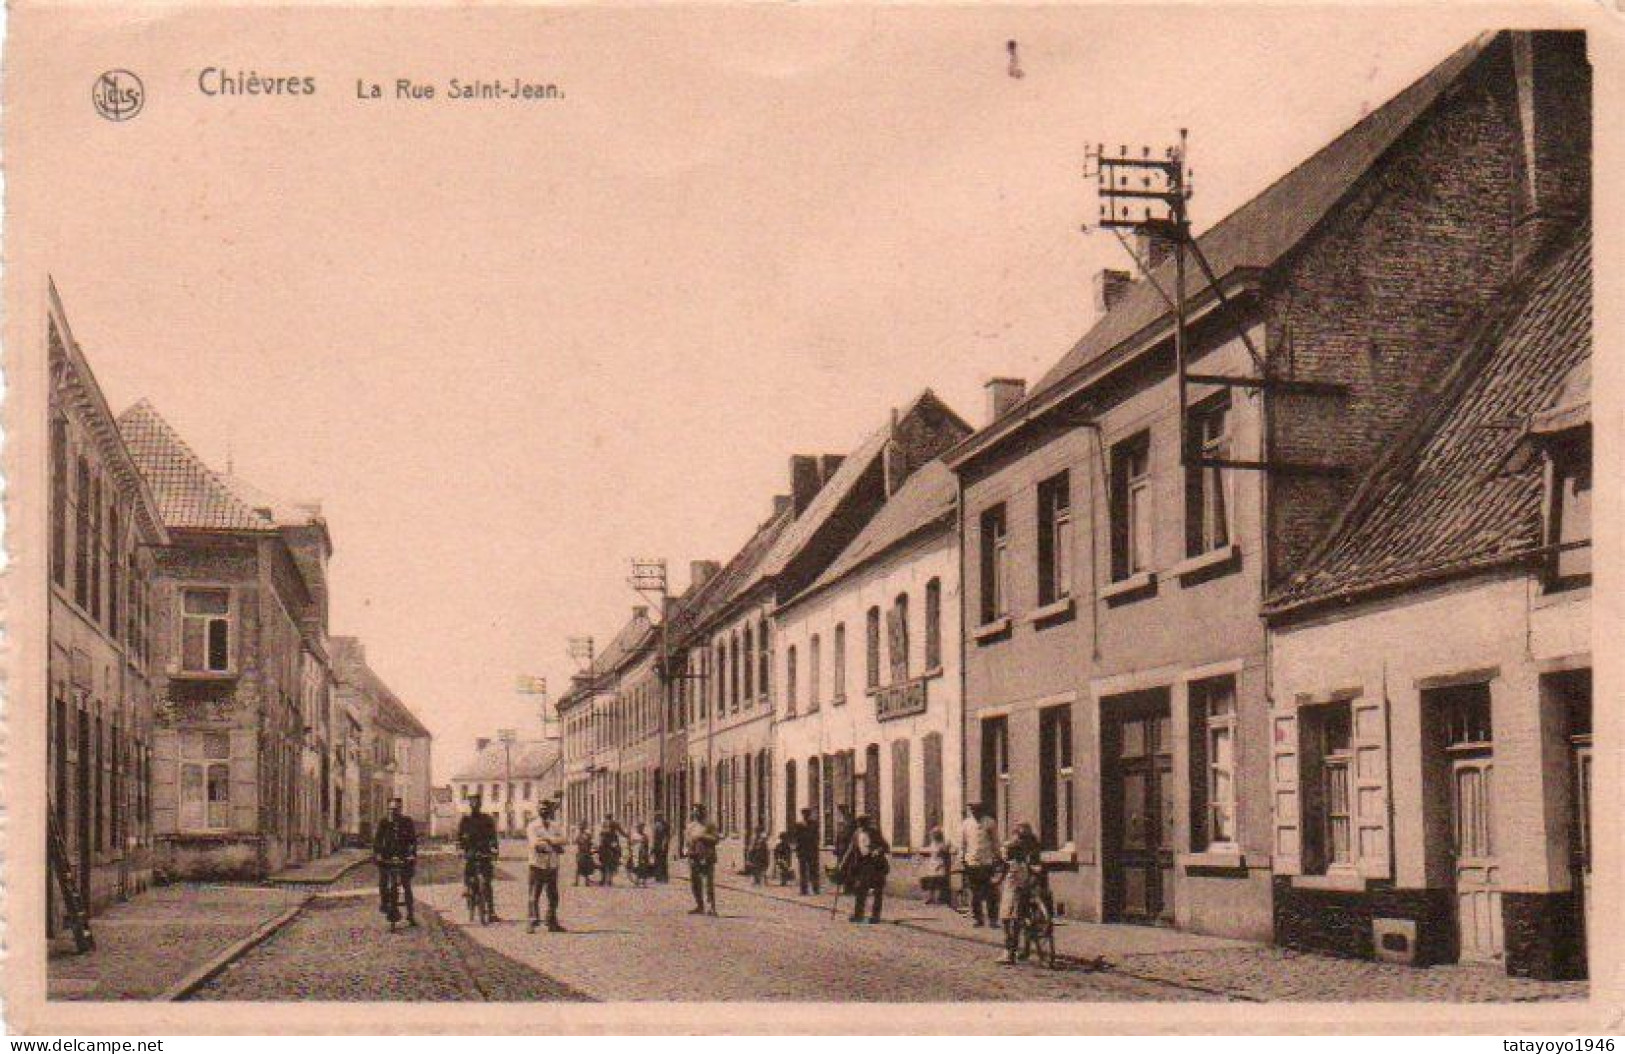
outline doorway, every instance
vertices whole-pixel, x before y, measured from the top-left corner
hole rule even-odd
[[[1480,682],[1429,689],[1423,693],[1423,702],[1434,723],[1439,765],[1444,772],[1445,812],[1449,821],[1449,871],[1455,906],[1458,958],[1465,962],[1492,962],[1503,958],[1502,893],[1494,827],[1495,802],[1494,779],[1495,774],[1490,685]]]
[[[1169,692],[1164,688],[1102,700],[1102,811],[1104,916],[1108,921],[1168,925],[1173,924],[1173,861],[1175,813]]]

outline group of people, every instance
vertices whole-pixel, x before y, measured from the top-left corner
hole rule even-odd
[[[612,815],[607,815],[595,831],[585,821],[579,825],[573,837],[575,853],[575,885],[591,885],[595,874],[599,885],[611,886],[624,864],[634,885],[642,886],[651,881],[662,883],[669,882],[670,829],[664,818],[657,816],[651,823],[637,822],[629,833]]]
[[[583,822],[572,837],[556,818],[557,802],[543,801],[525,831],[529,864],[528,901],[530,930],[565,931],[559,920],[558,874],[567,849],[575,846],[575,884],[611,886],[625,859],[635,885],[669,881],[670,830],[663,817],[635,824],[630,834],[610,815],[594,831]],[[969,803],[956,841],[973,926],[998,926],[1004,929],[1005,964],[1017,961],[1023,921],[1032,910],[1055,913],[1038,839],[1030,823],[1017,823],[1013,835],[1001,844],[995,819],[978,803]],[[881,923],[892,848],[872,820],[841,805],[833,838],[835,864],[828,876],[852,900],[851,923]],[[822,889],[820,828],[813,809],[802,809],[798,820],[770,849],[765,828],[746,839],[743,871],[756,884],[766,883],[770,859],[781,885],[789,885],[793,867],[801,895],[818,895]],[[417,831],[396,797],[374,835],[374,856],[378,864],[381,909],[393,924],[402,898],[408,927],[416,925],[412,881],[417,855]],[[715,879],[720,835],[703,805],[693,805],[683,836],[681,852],[688,862],[694,907],[689,914],[717,915]],[[499,849],[495,817],[483,812],[476,794],[458,827],[457,842],[465,863],[465,882],[482,876],[488,889]],[[928,903],[951,904],[955,849],[936,827],[928,841],[929,870],[922,880]]]

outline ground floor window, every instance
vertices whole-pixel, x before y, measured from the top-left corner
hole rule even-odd
[[[983,720],[981,742],[981,788],[983,805],[994,817],[1000,832],[1010,832],[1010,779],[1008,725],[1007,719],[1002,716]]]
[[[892,830],[890,839],[894,846],[905,847],[912,846],[910,784],[910,742],[906,739],[898,739],[891,743],[892,765]]]
[[[1074,843],[1074,822],[1072,718],[1070,705],[1061,705],[1040,710],[1039,734],[1040,766],[1040,838],[1045,850],[1059,850]]]
[[[1191,847],[1196,853],[1215,846],[1227,846],[1236,843],[1235,745],[1236,739],[1236,683],[1233,675],[1191,682],[1188,689],[1191,756]]]
[[[180,736],[180,826],[183,830],[204,831],[230,830],[231,824],[230,736],[224,732],[183,732]]]
[[[1303,806],[1305,821],[1305,870],[1311,874],[1353,866],[1351,764],[1352,758],[1350,706],[1346,701],[1302,708],[1304,753]]]
[[[922,760],[924,791],[924,813],[925,829],[928,834],[943,825],[944,817],[943,741],[941,733],[932,732],[922,738]]]

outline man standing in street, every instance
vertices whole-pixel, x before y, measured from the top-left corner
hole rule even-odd
[[[549,932],[565,932],[558,920],[559,893],[558,888],[558,871],[567,840],[566,830],[555,819],[556,802],[550,799],[540,802],[538,816],[528,824],[526,835],[530,849],[528,902],[529,906],[529,932],[535,933],[540,923],[539,902],[545,892],[548,906],[546,924]]]
[[[657,815],[652,824],[652,854],[653,876],[657,883],[669,883],[670,828],[663,815]]]
[[[719,837],[715,826],[706,820],[706,811],[703,805],[695,804],[691,811],[691,817],[685,831],[686,850],[689,863],[691,886],[696,905],[689,913],[716,915],[715,871]]]
[[[998,925],[998,911],[991,879],[998,856],[996,824],[991,816],[986,815],[980,802],[966,803],[966,814],[961,826],[960,841],[960,852],[970,904],[975,926]]]
[[[795,827],[793,836],[799,884],[800,895],[818,895],[821,887],[821,877],[819,871],[819,856],[820,844],[818,823],[810,807],[801,810],[801,820]]]
[[[398,882],[405,908],[407,925],[415,928],[415,908],[412,881],[417,853],[417,836],[413,820],[402,813],[402,798],[390,798],[387,816],[379,822],[375,832],[374,857],[379,873],[380,911],[388,917],[392,928],[397,919],[392,882]]]
[[[865,921],[865,909],[868,898],[872,895],[872,908],[867,917],[868,924],[880,924],[883,907],[885,882],[889,873],[889,844],[867,815],[857,817],[842,873],[847,874],[854,894],[854,906],[850,921],[860,923]]]

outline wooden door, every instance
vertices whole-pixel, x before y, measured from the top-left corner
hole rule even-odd
[[[1171,924],[1173,916],[1173,889],[1172,878],[1175,810],[1168,708],[1165,695],[1158,705],[1129,707],[1108,716],[1104,724],[1102,745],[1106,763],[1102,788],[1104,823],[1104,881],[1107,918],[1125,922]]]
[[[1452,819],[1454,834],[1456,898],[1460,958],[1464,961],[1497,961],[1503,954],[1500,877],[1494,850],[1493,831],[1493,760],[1488,752],[1456,756],[1451,763]]]

